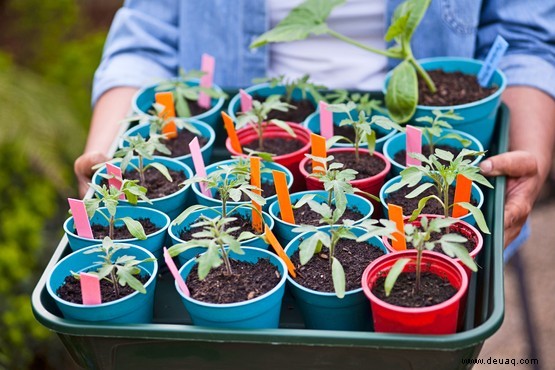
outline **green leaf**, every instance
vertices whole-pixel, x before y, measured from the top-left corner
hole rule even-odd
[[[203,205],[196,204],[198,205],[193,205],[189,207],[185,210],[174,220],[172,224],[175,225],[179,225],[192,213],[202,209],[206,209],[209,208]]]
[[[318,233],[316,233],[311,236],[303,240],[299,246],[299,255],[301,264],[304,265],[312,258],[315,252],[320,241]]]
[[[156,162],[151,162],[149,165],[145,166],[145,170],[149,167],[153,167],[159,171],[169,182],[173,182],[173,180],[166,166],[165,167],[162,163]]]
[[[470,212],[474,217],[478,226],[481,231],[487,234],[490,234],[490,232],[486,222],[483,214],[480,209],[467,202],[457,202],[456,204],[470,211]]]
[[[394,69],[388,84],[386,92],[385,100],[388,111],[393,120],[402,123],[407,122],[414,114],[418,100],[418,83],[416,71],[412,65],[407,61],[403,61]]]
[[[407,13],[400,16],[393,20],[384,37],[385,41],[389,42],[401,35],[405,32],[405,27],[406,29],[408,19],[410,14]]]
[[[376,133],[373,129],[371,132],[371,134],[367,135],[366,136],[366,140],[368,145],[368,149],[370,153],[370,155],[373,155],[375,150],[376,142]]]
[[[407,0],[405,3],[410,7],[408,20],[407,21],[405,31],[403,36],[406,40],[410,41],[414,32],[420,23],[430,4],[431,0]]]
[[[429,182],[425,182],[427,183],[422,184],[405,196],[405,197],[409,199],[417,197],[419,195],[426,190],[431,187],[433,187],[433,183]]]
[[[384,285],[386,296],[389,296],[394,285],[397,279],[402,272],[404,268],[411,259],[406,258],[402,258],[397,260],[388,273]]]
[[[134,220],[130,217],[124,217],[120,219],[120,220],[124,222],[128,230],[134,237],[139,239],[140,240],[145,240],[147,237],[144,231],[143,227],[140,222]]]
[[[341,264],[337,258],[331,256],[332,260],[332,277],[334,289],[337,297],[339,298],[343,298],[345,294],[345,290],[346,282],[344,270]]]
[[[454,157],[453,153],[452,153],[448,151],[436,148],[435,151],[434,155],[438,158],[446,161],[449,162],[453,161]]]
[[[287,132],[289,135],[296,138],[297,136],[289,124],[284,121],[276,119],[272,119],[270,122],[275,125]]]
[[[216,268],[222,264],[223,260],[219,253],[218,247],[209,247],[207,251],[199,256],[196,260],[198,264],[198,275],[200,280],[203,280],[205,278],[212,268]]]
[[[418,208],[416,209],[412,212],[410,220],[413,221],[422,211],[425,206],[430,199],[435,199],[437,200],[443,205],[442,201],[436,196],[435,195],[431,195],[420,199],[418,204]]]
[[[143,294],[146,294],[146,290],[141,282],[137,279],[131,274],[130,270],[124,267],[119,267],[117,271],[118,281],[119,281],[121,285],[125,286],[127,284],[132,288],[137,291]]]

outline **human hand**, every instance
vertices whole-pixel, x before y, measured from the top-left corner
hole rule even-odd
[[[88,152],[83,154],[75,160],[74,165],[74,171],[76,175],[78,182],[79,191],[79,195],[82,199],[84,197],[89,187],[88,183],[89,184],[94,171],[93,171],[92,167],[100,163],[104,163],[110,159],[103,153],[96,151]]]
[[[518,236],[531,211],[541,186],[541,180],[538,174],[538,166],[536,158],[529,152],[519,150],[500,154],[489,158],[480,163],[480,167],[482,174],[486,176],[507,176],[506,197],[504,209],[504,215],[505,247]]]

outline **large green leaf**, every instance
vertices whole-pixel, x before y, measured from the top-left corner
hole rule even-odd
[[[140,222],[134,220],[130,217],[124,217],[120,219],[120,220],[124,222],[128,230],[134,237],[139,239],[140,240],[144,240],[146,239],[146,235],[143,227]]]
[[[385,100],[388,111],[393,120],[402,123],[407,122],[414,114],[418,100],[418,83],[416,71],[412,65],[407,61],[402,61],[394,70],[387,86]]]
[[[387,297],[389,296],[394,285],[398,277],[402,272],[407,263],[411,260],[407,258],[402,258],[397,260],[389,272],[384,283],[384,289]]]
[[[343,298],[345,294],[345,290],[346,280],[344,270],[341,264],[338,259],[332,256],[332,277],[335,293],[338,298]]]

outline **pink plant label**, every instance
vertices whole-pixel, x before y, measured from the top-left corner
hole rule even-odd
[[[252,110],[253,100],[252,96],[248,93],[242,89],[239,90],[240,95],[241,109],[242,112],[247,112],[251,110]]]
[[[80,283],[82,298],[83,305],[97,305],[102,303],[101,299],[100,282],[99,277],[93,274],[92,274],[82,272],[79,274],[80,278]]]
[[[114,176],[110,178],[109,177],[108,182],[110,187],[114,187],[121,190],[123,179],[122,173],[121,168],[117,166],[110,163],[106,163],[107,174]],[[125,195],[121,194],[119,198],[120,199],[125,200]]]
[[[205,74],[201,77],[200,82],[201,87],[212,88],[215,65],[215,59],[212,55],[204,54],[203,53],[201,63],[201,69]],[[211,100],[210,96],[200,91],[198,105],[206,109],[209,109]]]
[[[331,138],[334,134],[333,125],[333,112],[327,110],[327,103],[321,101],[319,102],[320,120],[320,135],[324,137],[326,140]]]
[[[204,162],[197,137],[195,137],[189,144],[189,146],[193,161],[195,169],[196,175],[205,178],[207,175],[205,166]],[[207,197],[212,198],[211,190],[207,188],[205,183],[201,182],[199,184],[202,193]]]
[[[189,297],[190,293],[188,288],[178,270],[175,264],[166,247],[164,247],[163,250],[164,259],[170,271],[177,283],[180,289],[184,294],[185,296]]]
[[[73,218],[75,227],[79,236],[84,238],[93,239],[93,235],[86,209],[84,202],[81,200],[76,199],[68,198],[68,200]]]
[[[422,133],[421,129],[408,125],[407,124],[406,131],[406,166],[417,166],[422,165],[420,161],[414,158],[413,158],[408,154],[412,153],[416,153],[421,154],[422,150]]]

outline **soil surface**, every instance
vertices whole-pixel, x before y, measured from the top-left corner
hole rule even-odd
[[[200,149],[207,144],[208,139],[202,136],[198,136],[184,129],[182,130],[178,130],[178,134],[176,138],[172,139],[161,139],[160,141],[169,149],[171,153],[170,157],[174,158],[190,154],[189,143],[196,137],[198,138]],[[155,151],[154,155],[168,156],[164,154],[156,151]]]
[[[456,294],[457,290],[450,284],[448,280],[444,279],[439,276],[429,272],[423,272],[421,275],[421,286],[419,294],[414,294],[414,286],[416,278],[416,274],[413,272],[409,273],[404,273],[400,274],[393,288],[389,297],[386,297],[384,288],[385,276],[378,278],[371,292],[381,300],[396,306],[405,307],[426,307],[435,305],[444,302]]]
[[[275,187],[273,182],[266,181],[262,181],[264,182],[261,182],[262,195],[265,199],[266,198],[270,197],[277,194],[276,193]],[[242,192],[241,201],[249,201],[250,199],[243,193]],[[215,193],[214,198],[217,199],[221,199],[220,195],[218,191],[213,192]]]
[[[402,149],[395,154],[393,159],[398,163],[406,167],[406,150]],[[447,145],[436,145],[434,150],[437,149],[441,149],[452,153],[455,157],[461,152],[462,148],[455,148],[451,146]],[[427,144],[422,146],[422,153],[425,157],[429,157],[432,153],[430,145]],[[439,162],[446,166],[450,163],[439,158]]]
[[[243,145],[245,147],[256,151],[260,151],[270,153],[278,156],[292,153],[304,147],[305,143],[302,141],[295,138],[269,137],[270,138],[264,138],[262,149],[258,145],[258,138],[252,141]]]
[[[186,279],[186,283],[191,293],[191,297],[200,301],[220,304],[240,302],[250,300],[260,296],[266,293],[272,289],[279,283],[281,276],[277,268],[266,259],[258,259],[256,264],[240,261],[232,260],[230,261],[233,273],[230,275],[227,274],[224,264],[215,269],[211,270],[205,279],[201,281],[198,277],[198,265],[194,266]]]
[[[437,88],[436,93],[432,94],[423,80],[419,78],[418,82],[419,98],[418,105],[431,106],[447,106],[464,104],[474,102],[485,98],[491,95],[497,91],[498,87],[485,88],[480,86],[477,80],[476,76],[464,74],[460,72],[446,72],[442,70],[427,71]]]
[[[65,301],[78,304],[82,304],[82,299],[80,281],[71,275],[65,278],[63,285],[56,290],[56,294]],[[101,302],[104,303],[110,302],[122,298],[135,292],[135,290],[128,285],[124,287],[118,284],[119,292],[117,296],[112,283],[104,279],[100,280],[101,298]],[[143,276],[135,276],[143,285],[149,280],[150,276],[147,275]]]
[[[320,226],[324,225],[320,223],[321,215],[313,211],[308,204],[305,204],[299,208],[293,210],[294,217],[295,219],[295,223],[299,225],[305,225]],[[346,219],[355,221],[360,220],[364,215],[355,208],[347,208],[344,213],[340,218],[339,223]],[[281,213],[278,213],[278,217],[282,218],[281,217]],[[332,206],[332,210],[335,210],[335,206]]]
[[[332,163],[341,163],[344,165],[343,169],[349,168],[358,171],[355,180],[366,179],[376,175],[383,171],[385,167],[385,162],[380,158],[376,156],[371,156],[366,153],[360,155],[358,164],[356,161],[354,152],[341,152],[337,153],[328,153],[334,156]],[[312,161],[308,160],[306,164],[305,168],[308,173],[312,173]]]
[[[354,240],[340,239],[336,247],[335,256],[340,262],[344,269],[346,280],[346,291],[357,289],[361,287],[361,278],[364,271],[370,262],[384,254],[379,248],[365,242],[358,243]],[[304,267],[300,263],[299,254],[298,250],[290,257],[297,271],[297,277],[295,281],[304,286],[316,291],[327,292],[334,292],[333,283],[329,258],[329,250],[324,246],[321,253],[312,257],[312,258]]]
[[[237,237],[244,231],[249,231],[255,234],[260,234],[252,227],[251,218],[245,218],[237,214],[232,215],[227,217],[236,217],[236,219],[228,224],[228,228],[235,227],[241,228],[230,233],[232,236]],[[180,235],[180,239],[185,240],[183,241],[188,241],[193,239],[193,234],[203,231],[203,227],[194,227],[188,228],[183,230]]]
[[[168,169],[173,182],[169,182],[159,171],[152,167],[150,167],[145,172],[145,183],[139,185],[145,186],[148,190],[146,195],[150,200],[160,198],[174,193],[180,190],[181,188],[180,184],[187,179],[185,173],[182,171],[177,171]],[[139,173],[135,170],[130,171],[126,171],[123,176],[125,179],[134,180],[139,180]]]
[[[105,225],[97,224],[92,224],[91,227],[93,234],[94,239],[99,239],[101,240],[105,237],[109,235],[109,226]],[[114,232],[113,239],[118,240],[134,238],[134,236],[130,233],[125,225],[114,227]],[[152,234],[161,229],[154,224],[147,218],[140,218],[135,220],[137,221],[142,225],[146,235]]]
[[[275,119],[281,120],[287,122],[302,123],[308,116],[316,111],[315,107],[310,100],[300,100],[298,101],[294,100],[289,103],[297,108],[291,108],[286,112],[279,111],[275,110],[270,111],[268,115],[268,120]],[[254,95],[252,99],[262,102],[267,98]],[[287,101],[282,97],[280,100],[283,101]]]

